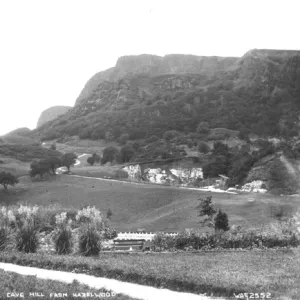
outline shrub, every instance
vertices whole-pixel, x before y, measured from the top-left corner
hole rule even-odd
[[[90,227],[85,230],[84,230],[80,233],[79,242],[79,253],[85,256],[93,256],[98,255],[101,249],[101,237],[99,233],[95,228]]]
[[[0,251],[4,251],[6,248],[9,242],[10,231],[8,227],[3,227],[5,226],[1,227],[0,228]]]
[[[155,235],[153,240],[152,241],[152,250],[157,251],[164,251],[169,250],[169,251],[175,248],[175,239],[172,237],[162,233],[159,233]]]
[[[203,153],[205,154],[209,152],[210,151],[210,147],[205,142],[201,141],[198,143],[197,149],[199,153]]]
[[[129,134],[125,134],[127,133],[123,134],[119,137],[119,142],[121,145],[125,145],[129,138]]]
[[[87,161],[92,167],[94,165],[95,161],[92,155],[91,157],[89,157],[88,156]]]
[[[118,235],[116,230],[115,229],[107,228],[104,231],[104,233],[103,238],[107,240],[110,240],[116,238]]]
[[[210,130],[209,129],[209,124],[206,122],[200,122],[197,127],[196,132],[199,133],[207,134]]]
[[[67,214],[68,213],[64,212],[63,213],[56,215],[56,225],[57,227],[54,235],[53,236],[53,240],[55,245],[55,249],[58,254],[67,254],[71,253],[72,249],[72,235],[71,226],[72,220],[68,220],[67,218]]]
[[[69,171],[70,171],[70,167],[76,163],[77,156],[73,153],[65,153],[62,158],[62,166],[66,166],[68,170]]]
[[[120,151],[120,156],[121,162],[128,162],[133,158],[135,154],[135,150],[130,145],[126,145],[122,147]]]
[[[39,245],[38,232],[35,227],[31,225],[33,224],[26,224],[24,225],[18,229],[16,235],[16,246],[17,250],[22,252],[29,253],[35,253]]]
[[[229,230],[228,221],[228,217],[226,213],[219,210],[217,215],[216,216],[214,220],[214,224],[215,230],[222,230],[227,231]]]
[[[181,134],[175,130],[168,130],[170,131],[166,131],[163,135],[163,138],[168,141],[169,141],[178,136],[179,135]]]
[[[94,160],[95,163],[100,163],[101,161],[101,157],[97,154],[95,152],[92,156]]]
[[[102,156],[101,164],[106,164],[104,163],[111,162],[111,163],[116,160],[119,154],[119,150],[117,148],[110,146],[112,147],[106,147],[103,151],[103,158]]]
[[[94,207],[88,207],[84,208],[78,212],[76,216],[76,220],[81,223],[81,229],[79,235],[79,253],[85,256],[97,255],[101,249],[101,241],[102,237],[100,233],[104,226],[102,217],[101,212]]]
[[[39,243],[38,235],[37,218],[38,206],[31,207],[20,205],[17,211],[16,218],[17,229],[16,230],[16,247],[18,251],[29,253],[35,253],[38,247]]]

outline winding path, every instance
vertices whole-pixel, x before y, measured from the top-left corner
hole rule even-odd
[[[61,281],[67,283],[71,283],[75,280],[92,288],[100,289],[102,288],[131,297],[146,300],[192,300],[214,300],[212,299],[226,300],[223,298],[214,298],[203,295],[199,295],[190,293],[178,292],[165,289],[161,289],[157,288],[119,281],[114,279],[96,277],[89,275],[58,271],[49,270],[37,268],[21,266],[8,263],[0,263],[0,268],[5,271],[14,272],[23,275],[31,275],[41,279]]]

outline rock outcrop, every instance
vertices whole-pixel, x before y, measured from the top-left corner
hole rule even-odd
[[[163,57],[153,55],[143,54],[144,55],[130,56],[124,56],[119,58],[115,67],[109,69],[95,74],[86,84],[76,101],[75,106],[79,104],[91,95],[94,90],[97,89],[98,85],[105,81],[116,82],[120,79],[128,75],[144,74],[151,77],[166,74],[204,74],[207,76],[213,76],[218,72],[226,70],[230,66],[238,60],[238,58],[232,57],[218,57],[214,56],[210,57],[189,55],[183,55],[177,54],[167,55]]]
[[[72,107],[68,106],[53,106],[43,111],[40,116],[37,123],[37,128],[50,121],[58,117],[59,116],[64,114],[69,111]]]

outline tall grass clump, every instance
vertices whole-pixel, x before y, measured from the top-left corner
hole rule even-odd
[[[101,232],[104,226],[102,217],[101,212],[94,207],[88,207],[84,208],[77,213],[76,217],[76,221],[81,223],[79,235],[79,253],[85,256],[93,256],[98,255],[101,249],[101,244],[102,236]]]
[[[67,212],[63,212],[61,213],[56,215],[56,228],[53,236],[53,240],[55,245],[55,251],[59,254],[67,254],[71,253],[73,244],[72,243],[72,232],[71,228],[72,220],[67,218]]]
[[[21,205],[17,211],[16,221],[17,225],[16,232],[16,249],[19,251],[29,253],[35,253],[39,245],[38,232],[38,228],[36,223],[38,208],[37,206],[31,208],[26,206]]]
[[[11,241],[12,232],[11,225],[12,223],[16,222],[16,219],[12,210],[8,210],[4,207],[2,207],[0,211],[0,251],[1,251],[5,250],[10,243]]]

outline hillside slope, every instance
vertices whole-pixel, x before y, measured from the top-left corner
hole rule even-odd
[[[198,198],[212,195],[215,207],[227,212],[231,224],[242,225],[244,228],[257,226],[261,223],[266,224],[272,220],[270,216],[270,209],[271,205],[285,204],[289,215],[298,205],[299,199],[290,197],[285,200],[284,198],[258,194],[251,196],[258,201],[248,202],[249,195],[228,195],[189,190],[154,185],[133,185],[128,183],[103,181],[95,179],[78,178],[66,175],[52,176],[50,181],[34,182],[20,179],[20,183],[8,193],[4,193],[0,188],[0,202],[14,204],[26,203],[32,205],[40,205],[45,206],[55,204],[59,204],[63,207],[73,208],[77,209],[85,205],[95,206],[101,210],[104,216],[110,207],[113,214],[109,225],[119,230],[136,230],[143,227],[148,231],[176,231],[185,228],[201,228],[196,208],[199,204]]]
[[[299,130],[300,88],[300,51],[266,50],[252,50],[239,59],[230,58],[222,60],[218,58],[202,59],[193,57],[186,60],[184,56],[170,56],[172,63],[168,63],[169,56],[163,58],[148,56],[126,57],[119,60],[116,67],[100,73],[101,79],[93,78],[76,102],[75,106],[65,114],[59,117],[34,131],[33,135],[46,139],[58,138],[64,135],[69,136],[77,135],[81,138],[102,139],[116,140],[122,133],[128,133],[131,139],[145,138],[154,135],[161,137],[166,130],[176,130],[187,133],[195,131],[198,124],[202,121],[208,122],[210,128],[226,128],[234,130],[246,129],[260,136],[266,135],[291,137],[297,135]]]
[[[40,116],[37,123],[37,128],[50,121],[58,117],[59,116],[64,114],[72,108],[69,106],[53,106],[43,111]]]

